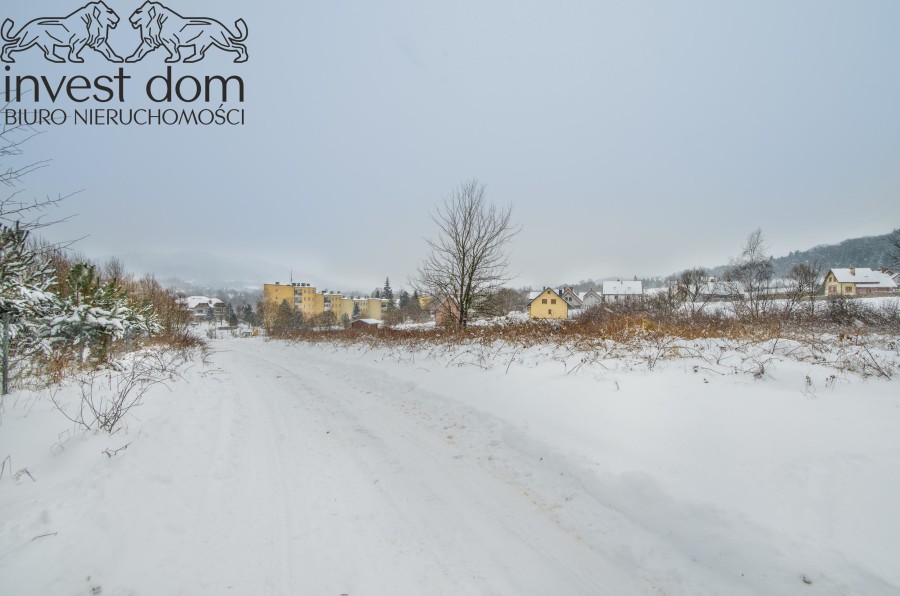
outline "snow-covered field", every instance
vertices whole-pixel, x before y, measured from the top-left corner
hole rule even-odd
[[[18,393],[4,398],[0,436],[0,459],[9,456],[0,483],[0,594],[298,594],[302,595],[435,594],[649,594],[684,595],[900,594],[900,383],[875,376],[864,378],[813,359],[789,358],[783,346],[744,347],[739,353],[707,341],[696,357],[590,361],[543,347],[450,354],[228,338],[213,341],[208,365],[197,363],[164,386],[155,386],[116,434],[78,434],[43,394]],[[883,365],[898,358],[890,345],[875,355]],[[69,387],[56,395],[72,404],[77,394]]]

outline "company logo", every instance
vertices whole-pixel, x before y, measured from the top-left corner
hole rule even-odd
[[[187,63],[197,62],[203,59],[207,50],[214,46],[223,50],[237,53],[236,63],[246,62],[248,58],[247,48],[242,42],[246,40],[248,31],[244,19],[239,19],[234,23],[239,35],[234,35],[219,21],[209,18],[186,18],[158,2],[147,1],[131,15],[129,21],[134,29],[139,29],[141,36],[141,44],[126,61],[135,63],[157,48],[163,47],[169,55],[165,60],[168,64],[182,61],[180,48],[193,46],[195,52],[182,60]]]
[[[243,18],[235,21],[236,35],[220,22],[211,18],[184,17],[160,3],[147,1],[130,15],[129,22],[140,34],[140,45],[125,61],[137,62],[161,46],[168,55],[166,63],[194,63],[202,60],[211,47],[238,54],[233,62],[240,63],[248,61],[248,53],[244,42],[249,32]],[[6,19],[0,27],[0,35],[5,43],[0,51],[0,60],[9,63],[15,62],[12,54],[36,47],[42,50],[47,61],[82,63],[81,52],[88,47],[100,53],[109,61],[119,63],[124,60],[107,44],[108,30],[116,28],[120,17],[102,1],[89,3],[65,17],[42,17],[28,22],[13,36],[12,31],[15,25],[11,19]],[[57,52],[57,48],[68,48],[67,57],[63,58]],[[183,56],[182,48],[193,48],[193,52]]]
[[[99,52],[112,62],[120,62],[124,60],[110,48],[107,41],[108,30],[115,28],[119,21],[118,15],[101,1],[90,3],[67,16],[58,18],[48,17],[34,19],[22,27],[16,35],[10,35],[15,23],[7,18],[0,28],[0,34],[5,42],[0,53],[0,57],[5,62],[11,63],[15,61],[11,55],[15,52],[20,52],[36,46],[42,50],[47,60],[58,63],[69,62],[81,63],[85,60],[79,56],[86,46]],[[68,61],[55,53],[57,47],[68,47]]]

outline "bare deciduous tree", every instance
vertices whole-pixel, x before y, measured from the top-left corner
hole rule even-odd
[[[430,252],[418,270],[417,289],[442,301],[449,300],[455,304],[451,311],[459,326],[466,326],[471,317],[488,311],[493,305],[492,298],[509,279],[507,272],[509,258],[505,251],[507,244],[521,229],[511,221],[512,207],[497,208],[485,201],[485,186],[475,178],[456,188],[432,217],[439,229],[438,238],[428,241]]]
[[[22,189],[18,187],[26,175],[49,165],[49,160],[19,162],[18,158],[23,154],[23,144],[40,133],[30,126],[22,125],[0,127],[0,187],[4,186],[9,189],[5,195],[0,197],[0,223],[13,226],[17,221],[23,229],[39,228],[64,221],[65,218],[53,221],[44,221],[42,212],[53,206],[57,206],[70,195],[23,201],[20,196]]]
[[[890,245],[889,253],[888,254],[891,261],[890,266],[900,270],[900,229],[895,229],[891,234],[889,239]]]
[[[815,296],[822,293],[822,264],[817,260],[811,264],[801,263],[794,265],[788,273],[787,278],[793,286],[787,297],[785,310],[787,315],[794,305],[805,299],[809,299],[809,314],[814,315],[814,300]]]
[[[761,230],[757,229],[748,236],[743,246],[740,256],[732,260],[729,269],[726,273],[726,279],[735,297],[735,307],[738,314],[752,319],[756,319],[767,313],[771,298],[772,282],[774,274],[772,262],[766,251]]]
[[[685,303],[692,317],[702,310],[706,304],[703,293],[707,286],[707,272],[702,268],[696,268],[690,269],[683,271],[676,281],[676,294],[679,300]]]
[[[101,276],[103,280],[117,285],[121,285],[126,281],[128,277],[124,262],[119,258],[114,256],[108,258],[106,262],[103,265]]]

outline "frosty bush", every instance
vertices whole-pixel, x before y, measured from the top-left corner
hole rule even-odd
[[[9,341],[9,354],[12,360],[25,360],[39,353],[48,354],[51,348],[50,320],[59,312],[59,300],[55,293],[51,291],[56,281],[51,263],[37,252],[29,241],[29,231],[22,229],[17,222],[14,226],[0,225],[0,317]]]
[[[78,397],[75,403],[63,403],[56,392],[51,395],[51,399],[58,410],[79,428],[86,431],[99,431],[113,433],[122,425],[129,412],[140,404],[146,393],[154,386],[176,377],[183,362],[175,352],[162,352],[155,350],[148,350],[135,355],[117,366],[80,372],[72,382],[78,387]]]
[[[105,360],[111,341],[132,336],[149,335],[159,331],[160,327],[149,305],[129,306],[126,293],[114,280],[102,284],[93,265],[78,263],[72,267],[66,280],[68,295],[62,302],[60,312],[52,319],[50,332],[52,337],[78,347],[79,362],[83,361],[90,350],[99,361]]]

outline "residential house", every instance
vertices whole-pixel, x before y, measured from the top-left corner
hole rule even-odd
[[[619,303],[627,301],[642,300],[643,296],[643,292],[642,281],[619,281],[604,281],[602,287],[602,293],[603,301],[609,303]]]
[[[217,298],[212,298],[204,296],[191,296],[181,299],[181,303],[192,312],[192,317],[194,322],[206,321],[209,316],[209,311],[213,310],[213,316],[218,320],[223,320],[225,313],[225,303]]]
[[[442,300],[433,300],[428,304],[433,313],[436,325],[453,325],[458,323],[460,311],[459,305],[456,299],[452,297],[447,297]]]
[[[547,288],[542,291],[530,293],[529,297],[531,298],[528,309],[529,317],[533,319],[568,319],[569,305],[555,289]]]
[[[603,302],[602,294],[591,287],[589,291],[580,293],[579,298],[581,302],[581,308],[586,309],[599,305]]]
[[[825,277],[825,293],[827,297],[848,296],[861,296],[875,294],[886,293],[896,290],[898,285],[890,275],[881,271],[874,271],[869,268],[848,267],[850,268],[834,268],[829,270]]]
[[[557,290],[557,292],[569,306],[572,309],[579,309],[583,307],[583,302],[580,296],[570,287],[564,287]]]

